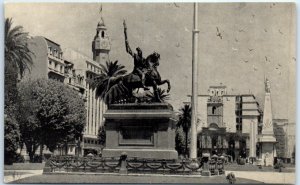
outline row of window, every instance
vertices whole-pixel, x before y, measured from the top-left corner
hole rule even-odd
[[[49,67],[55,70],[60,72],[61,73],[65,72],[64,71],[64,66],[56,62],[49,60],[48,59]]]
[[[63,53],[64,52],[58,52],[58,50],[56,49],[52,49],[50,45],[48,48],[48,53],[53,56],[60,59],[64,58],[62,57]]]
[[[73,84],[74,83],[82,85],[84,80],[83,81],[83,77],[82,76],[78,76],[76,77],[69,77],[68,82],[69,84]]]
[[[97,140],[89,139],[85,139],[84,142],[90,144],[99,144],[99,141]]]
[[[236,127],[237,132],[238,131],[242,131],[242,124],[237,124]]]
[[[101,118],[100,116],[101,112],[100,111],[100,107],[99,102],[97,106],[97,100],[99,100],[95,98],[95,94],[90,90],[88,90],[86,91],[87,95],[87,103],[86,101],[87,109],[87,115],[88,123],[86,129],[87,129],[86,132],[88,134],[97,135],[97,130],[98,126],[97,119],[99,122]],[[91,117],[91,122],[90,120]]]
[[[100,73],[101,72],[100,68],[97,67],[88,63],[87,64],[87,69],[96,73]]]

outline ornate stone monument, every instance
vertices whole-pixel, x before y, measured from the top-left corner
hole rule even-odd
[[[114,104],[110,105],[107,111],[104,115],[105,119],[106,137],[106,146],[103,151],[103,156],[105,157],[120,156],[122,152],[126,152],[129,157],[150,158],[159,159],[177,159],[178,155],[175,149],[175,125],[176,119],[172,107],[166,103],[156,103],[150,104],[144,103],[140,104],[132,103],[127,104]]]
[[[168,83],[168,93],[171,87],[169,80],[161,80],[158,70],[160,55],[155,52],[144,59],[142,51],[138,46],[135,54],[131,49],[127,37],[127,28],[124,20],[124,31],[126,52],[132,56],[134,60],[134,68],[132,73],[123,76],[113,77],[109,79],[104,99],[108,105],[108,109],[104,116],[105,120],[106,138],[106,146],[102,153],[104,157],[120,156],[124,151],[130,157],[134,157],[158,159],[177,159],[178,155],[175,149],[175,129],[176,119],[173,109],[171,105],[162,101],[157,90],[157,86]],[[148,87],[152,87],[154,97],[151,102],[140,101],[132,93],[134,89],[142,88],[149,91]]]
[[[264,109],[263,124],[262,133],[258,139],[258,141],[261,145],[260,151],[261,155],[261,160],[264,166],[273,166],[274,162],[274,157],[276,157],[276,149],[275,147],[276,139],[274,135],[272,116],[271,100],[270,83],[268,79],[266,79],[265,84],[265,98]]]

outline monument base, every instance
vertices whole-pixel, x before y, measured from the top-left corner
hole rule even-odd
[[[130,157],[160,159],[178,159],[178,154],[175,148],[175,135],[176,121],[173,109],[171,105],[166,103],[142,103],[140,104],[132,103],[130,104],[113,104],[109,106],[107,111],[104,115],[105,119],[106,139],[106,146],[103,150],[102,155],[104,157],[115,157],[120,156],[122,152],[126,152],[129,158]]]
[[[275,147],[276,139],[274,136],[270,135],[262,135],[258,140],[261,144],[261,161],[263,166],[274,166],[274,157],[276,157],[276,151]]]
[[[154,149],[129,149],[123,148],[121,149],[103,149],[103,157],[107,157],[118,156],[123,152],[126,152],[129,158],[135,157],[140,158],[162,159],[178,159],[178,154],[176,150],[172,150]]]

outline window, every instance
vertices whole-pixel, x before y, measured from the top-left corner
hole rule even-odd
[[[56,62],[55,65],[55,69],[56,69],[58,64]]]
[[[63,68],[63,66],[60,66],[60,72],[62,72]]]
[[[69,82],[71,85],[71,78],[69,78]]]
[[[103,30],[101,33],[101,37],[104,38],[104,34],[105,34]]]
[[[57,54],[57,50],[55,48],[54,50],[54,56],[58,55]]]
[[[242,131],[242,126],[243,125],[239,124],[237,125],[236,126],[236,130],[238,131]]]
[[[216,108],[214,105],[212,108],[212,114],[215,114]]]
[[[52,65],[52,61],[50,59],[49,61],[49,65],[51,66]]]
[[[52,54],[52,50],[50,46],[48,48],[48,52],[51,56]]]

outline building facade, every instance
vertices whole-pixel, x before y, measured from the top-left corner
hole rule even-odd
[[[92,43],[93,59],[79,52],[69,48],[62,50],[60,44],[41,36],[34,37],[30,40],[29,45],[30,50],[34,53],[33,62],[33,67],[30,72],[26,74],[24,79],[32,79],[43,78],[56,80],[67,85],[77,91],[81,97],[85,100],[85,107],[87,111],[86,119],[86,123],[82,139],[73,143],[68,143],[68,146],[62,145],[56,152],[56,154],[81,155],[86,155],[89,153],[98,154],[101,147],[99,144],[98,133],[99,129],[102,125],[104,120],[103,116],[106,106],[100,98],[96,96],[96,89],[91,87],[91,80],[101,73],[102,69],[100,64],[104,65],[109,59],[109,53],[111,46],[110,41],[103,18],[101,17],[100,21],[97,25],[96,34]]]
[[[289,163],[294,163],[295,161],[295,148],[296,142],[295,144],[296,139],[295,137],[296,127],[295,123],[289,123],[288,119],[273,119],[274,129],[275,136],[277,141],[276,145],[277,157],[284,160],[284,162]]]
[[[204,153],[208,153],[212,154],[217,153],[230,155],[234,161],[240,156],[243,157],[258,157],[257,148],[257,136],[259,132],[262,114],[259,108],[259,105],[254,95],[250,94],[236,95],[231,95],[227,94],[227,87],[222,85],[218,86],[210,86],[207,95],[198,95],[198,118],[197,122],[198,144],[198,156],[200,156]]]

